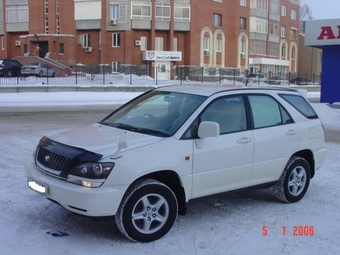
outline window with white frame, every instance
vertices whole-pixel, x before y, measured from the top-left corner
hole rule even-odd
[[[147,37],[145,36],[141,36],[140,39],[141,43],[140,50],[147,50]]]
[[[170,14],[171,16],[170,9],[170,5],[168,4],[156,4],[155,9],[155,18],[156,20],[160,20],[169,21],[170,19]]]
[[[131,15],[132,19],[140,19],[151,20],[152,10],[151,5],[151,1],[150,3],[144,2],[131,2],[132,7],[131,10],[132,14]]]
[[[242,40],[244,41],[241,41],[241,52],[244,56],[246,53],[246,41]]]
[[[287,14],[287,6],[286,5],[282,5],[281,8],[281,16],[286,16]]]
[[[28,5],[10,5],[6,6],[6,23],[26,22],[28,22]]]
[[[247,0],[240,0],[240,6],[247,6]]]
[[[120,47],[121,45],[120,37],[120,33],[112,33],[112,47]]]
[[[163,51],[164,39],[163,37],[155,37],[155,50],[158,51]]]
[[[45,17],[44,19],[45,23],[44,21],[45,34],[48,34],[49,32],[49,26],[48,17]]]
[[[268,9],[268,0],[251,0],[251,8],[253,8],[265,10],[267,11]]]
[[[112,64],[112,72],[120,72],[120,62],[116,61],[113,61]]]
[[[60,34],[60,20],[58,16],[56,19],[56,33],[59,34]]]
[[[268,20],[263,18],[258,18],[257,16],[256,21],[256,32],[266,34],[268,33]]]
[[[213,0],[214,2],[218,2],[222,3],[222,0]]]
[[[222,16],[219,14],[214,13],[213,16],[213,25],[216,27],[220,27],[222,26],[221,22],[222,24]]]
[[[184,4],[176,4],[175,2],[174,11],[174,19],[175,21],[190,22],[190,5]]]
[[[4,45],[5,40],[4,42],[4,36],[1,36],[1,46],[3,51],[5,48],[5,43]]]
[[[216,52],[222,52],[222,39],[221,38],[217,38],[216,41]]]
[[[179,38],[175,37],[173,39],[173,51],[178,51],[178,39]]]
[[[116,20],[120,19],[120,5],[118,4],[112,4],[111,7],[111,18],[114,19],[118,19]]]
[[[59,0],[56,0],[56,14],[59,14],[59,9],[60,5],[59,4]]]
[[[210,47],[210,38],[206,36],[205,38],[204,36],[203,45],[203,50],[208,51],[209,51]]]
[[[286,38],[286,27],[285,26],[281,26],[281,36],[282,38]]]
[[[253,54],[262,55],[266,55],[267,46],[267,42],[265,41],[255,40],[251,40],[250,43],[250,53]]]
[[[292,47],[291,54],[291,59],[295,59],[296,55],[296,51],[295,47]]]
[[[270,12],[274,14],[279,14],[280,7],[279,0],[271,0],[270,5]]]
[[[48,14],[48,0],[45,0],[44,3],[44,8],[45,14]]]
[[[83,47],[83,48],[90,47],[91,47],[91,35],[89,34],[82,34],[81,37],[81,43]]]
[[[269,43],[269,55],[272,56],[278,57],[279,55],[279,45],[278,43],[270,42]]]
[[[290,33],[290,39],[292,40],[296,40],[297,38],[297,29],[295,28],[291,28]]]
[[[281,58],[284,59],[286,58],[286,46],[284,45],[282,45],[281,52]]]
[[[292,20],[296,20],[297,18],[297,11],[295,9],[291,9],[291,18]]]

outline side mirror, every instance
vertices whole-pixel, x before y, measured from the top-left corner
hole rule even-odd
[[[220,135],[220,127],[218,123],[216,122],[206,121],[204,121],[200,123],[198,130],[198,137],[203,139],[205,138],[212,137],[216,137]]]

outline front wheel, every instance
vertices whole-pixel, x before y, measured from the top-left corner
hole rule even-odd
[[[173,225],[176,219],[178,210],[177,199],[171,189],[161,182],[151,179],[147,179],[138,181],[132,185],[124,196],[115,217],[116,224],[120,231],[128,238],[134,241],[143,242],[150,242],[159,239],[169,232]]]
[[[310,180],[310,172],[311,172],[309,163],[303,158],[299,157],[293,156],[288,162],[278,182],[274,187],[274,191],[278,198],[284,202],[291,203],[297,202],[303,198],[309,186]]]

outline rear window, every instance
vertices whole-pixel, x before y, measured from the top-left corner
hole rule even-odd
[[[304,116],[307,118],[312,119],[318,118],[317,114],[316,113],[312,107],[305,98],[299,95],[284,94],[280,94],[280,96],[290,104],[296,109]]]

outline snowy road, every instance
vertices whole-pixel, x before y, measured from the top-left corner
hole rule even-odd
[[[82,254],[162,255],[169,254],[238,254],[242,255],[255,254],[267,255],[272,254],[340,254],[340,191],[340,168],[339,164],[340,160],[340,110],[331,108],[322,104],[315,105],[324,121],[329,155],[325,164],[316,174],[304,199],[294,204],[284,204],[275,199],[268,190],[259,190],[205,199],[189,203],[187,215],[178,217],[174,227],[165,237],[152,243],[143,244],[130,242],[120,234],[114,223],[113,217],[99,218],[90,218],[74,214],[47,200],[27,188],[23,164],[32,158],[32,152],[40,137],[101,119],[106,114],[98,111],[58,113],[54,112],[34,113],[22,113],[14,116],[6,115],[0,116],[0,153],[1,157],[0,164],[0,254],[34,254],[38,255],[49,254]],[[68,236],[54,237],[46,232],[54,233],[57,231],[67,232]]]

